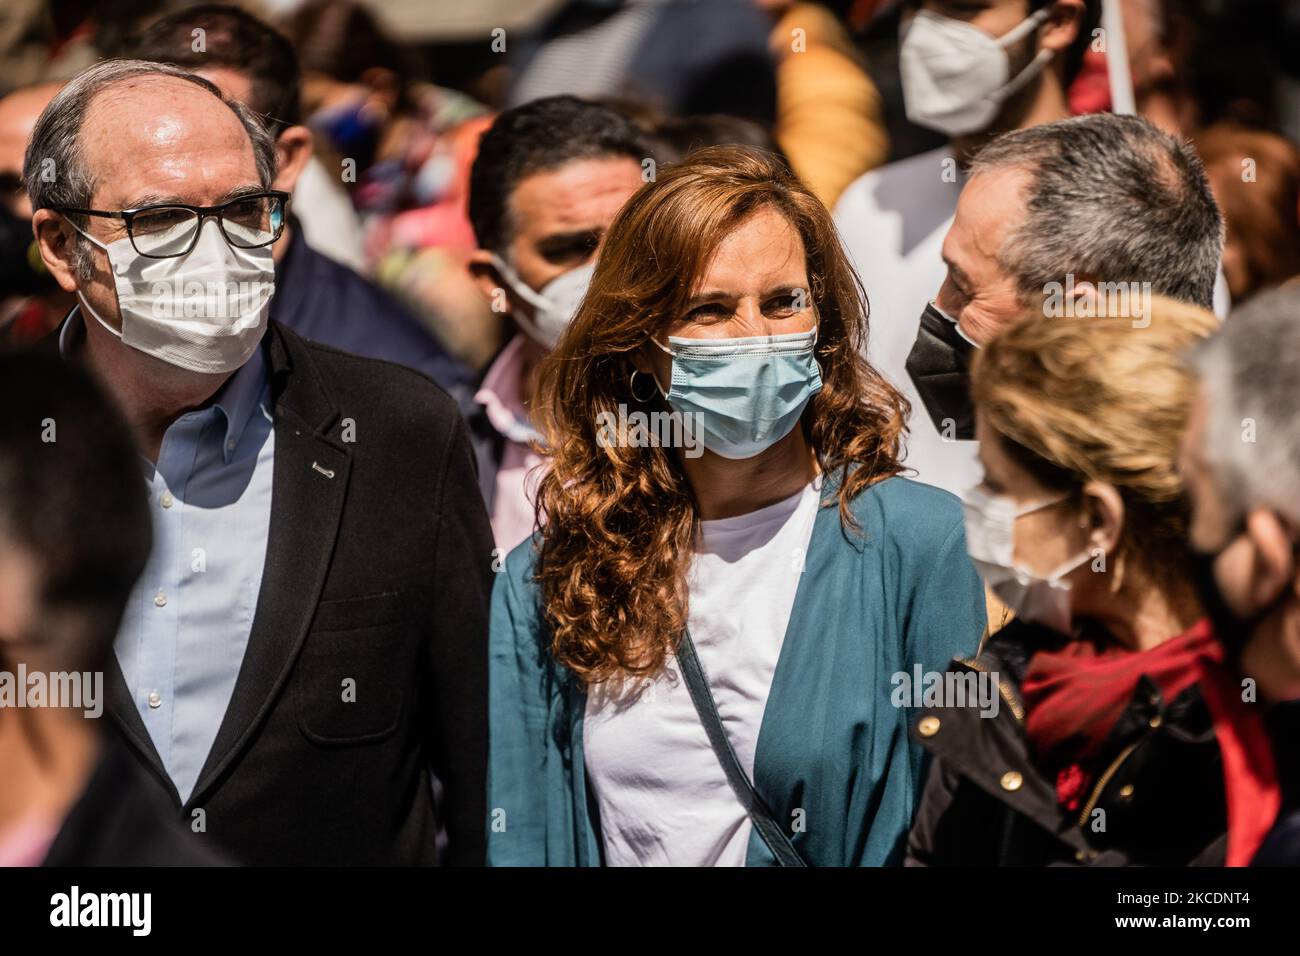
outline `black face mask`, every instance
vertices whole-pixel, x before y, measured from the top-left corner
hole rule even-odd
[[[1193,586],[1215,636],[1224,648],[1229,661],[1235,662],[1239,659],[1241,651],[1263,613],[1258,613],[1248,618],[1240,617],[1226,601],[1215,574],[1215,563],[1223,550],[1207,552],[1192,551]]]
[[[13,295],[41,295],[55,291],[59,286],[45,268],[36,248],[30,219],[17,216],[6,206],[0,203],[0,298]]]
[[[1233,610],[1225,598],[1214,571],[1216,560],[1237,538],[1246,533],[1246,520],[1244,515],[1220,550],[1210,552],[1192,551],[1193,585],[1215,635],[1223,646],[1230,660],[1236,661],[1259,622],[1271,612],[1278,602],[1261,608],[1244,617]],[[1292,541],[1293,562],[1300,556],[1300,541]],[[1284,593],[1277,598],[1279,603],[1284,597]]]
[[[916,340],[906,362],[906,369],[917,389],[931,420],[941,436],[967,441],[975,439],[974,409],[970,394],[968,369],[975,346],[961,335],[956,323],[930,303],[923,312]]]

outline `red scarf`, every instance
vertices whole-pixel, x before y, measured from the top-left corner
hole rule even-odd
[[[1090,641],[1075,641],[1056,652],[1039,652],[1031,658],[1021,688],[1027,711],[1026,731],[1035,753],[1046,765],[1063,768],[1058,777],[1058,800],[1075,809],[1090,776],[1082,769],[1098,760],[1105,742],[1133,696],[1142,675],[1154,681],[1168,703],[1192,685],[1198,685],[1210,713],[1223,760],[1228,820],[1227,866],[1247,866],[1277,817],[1281,800],[1272,751],[1259,709],[1242,701],[1240,682],[1223,664],[1223,649],[1213,636],[1208,621],[1202,619],[1187,632],[1146,651],[1134,652],[1119,648],[1099,651]]]

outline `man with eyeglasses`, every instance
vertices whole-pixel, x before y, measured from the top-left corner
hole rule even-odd
[[[275,190],[276,147],[253,113],[206,80],[169,65],[108,59],[77,75],[51,102],[36,124],[23,166],[41,257],[61,287],[78,300],[50,348],[91,370],[126,413],[141,453],[155,527],[154,552],[128,603],[105,682],[113,722],[190,829],[239,862],[258,864],[415,864],[436,862],[438,819],[428,773],[442,781],[450,862],[477,863],[483,855],[486,632],[492,541],[465,427],[448,395],[416,372],[309,343],[267,316],[276,284],[270,247],[284,228],[286,195]]]
[[[273,247],[278,292],[270,315],[305,338],[364,356],[382,358],[418,370],[446,389],[465,408],[473,392],[473,372],[445,350],[431,330],[397,299],[352,268],[359,256],[361,226],[336,175],[331,185],[330,174],[313,155],[313,132],[302,121],[298,57],[287,37],[243,9],[223,4],[188,6],[152,21],[128,46],[131,57],[181,66],[215,83],[227,97],[240,101],[255,111],[275,138],[279,166],[274,186],[293,195],[283,234]],[[358,247],[358,257],[345,255],[337,261],[341,240],[350,240]]]

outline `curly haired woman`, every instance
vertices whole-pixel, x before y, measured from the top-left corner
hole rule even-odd
[[[899,476],[906,401],[864,361],[866,301],[824,207],[780,165],[758,150],[718,146],[695,153],[634,194],[611,227],[584,304],[542,372],[541,416],[552,465],[538,488],[538,533],[510,555],[495,589],[490,640],[489,862],[498,865],[879,865],[899,862],[921,782],[921,755],[905,734],[912,700],[893,691],[915,675],[943,671],[954,654],[974,652],[984,627],[983,592],[965,550],[961,506],[951,495]]]

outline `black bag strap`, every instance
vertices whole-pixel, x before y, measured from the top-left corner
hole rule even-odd
[[[730,785],[763,841],[782,867],[802,867],[806,865],[783,828],[777,821],[755,789],[735,753],[723,727],[717,708],[688,629],[683,633],[677,655],[692,701],[709,739],[711,746],[723,769]]]

